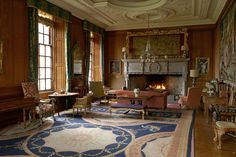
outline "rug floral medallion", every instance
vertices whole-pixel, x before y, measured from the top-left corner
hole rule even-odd
[[[90,113],[85,116],[74,116],[69,112],[68,112],[56,118],[56,122],[50,121],[51,124],[44,125],[34,129],[12,135],[13,133],[9,134],[0,132],[0,156],[19,156],[66,157],[96,157],[103,156],[126,157],[180,157],[193,157],[193,127],[192,129],[193,123],[194,112],[190,110],[180,110],[179,112],[181,116],[176,116],[179,118],[165,118],[161,117],[149,118],[148,117],[144,120],[140,119],[139,115],[131,117],[120,117],[118,113],[113,115],[105,114],[96,114]],[[177,114],[175,111],[173,114]]]

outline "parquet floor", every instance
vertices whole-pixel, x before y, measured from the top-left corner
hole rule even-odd
[[[198,110],[196,113],[195,126],[195,157],[236,157],[236,138],[234,138],[230,136],[227,135],[223,136],[222,145],[222,149],[220,150],[219,151],[216,147],[217,144],[213,141],[214,133],[211,123],[207,123],[207,119],[204,115],[203,111]]]

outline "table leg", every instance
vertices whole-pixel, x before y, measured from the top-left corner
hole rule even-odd
[[[24,107],[23,109],[23,123],[25,129],[26,127],[26,112]]]

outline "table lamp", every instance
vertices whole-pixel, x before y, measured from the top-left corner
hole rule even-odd
[[[196,78],[199,77],[199,71],[196,69],[191,69],[190,72],[190,77],[192,77],[192,86],[195,87],[196,83]]]

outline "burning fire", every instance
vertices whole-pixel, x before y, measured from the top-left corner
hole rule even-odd
[[[166,87],[162,84],[155,84],[153,85],[149,85],[150,88],[157,89],[166,89]]]

